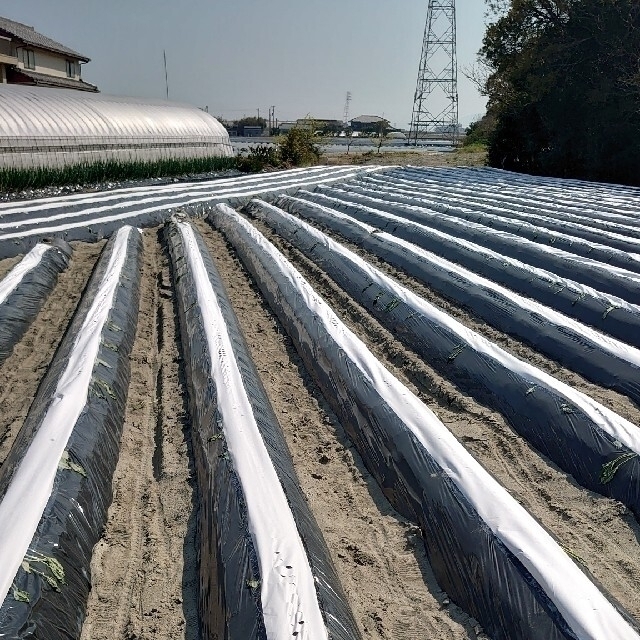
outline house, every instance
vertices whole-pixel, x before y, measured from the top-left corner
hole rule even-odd
[[[83,81],[81,77],[81,65],[91,61],[87,57],[39,33],[31,26],[0,17],[0,82],[4,83],[30,85],[74,89],[86,91],[97,92],[98,88],[94,85]]]
[[[354,132],[371,133],[380,133],[380,131],[387,131],[390,129],[390,125],[389,121],[381,117],[368,115],[362,115],[350,121],[351,128]]]

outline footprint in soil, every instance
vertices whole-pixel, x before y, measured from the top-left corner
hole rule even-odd
[[[360,566],[371,566],[375,565],[375,560],[372,556],[365,552],[360,549],[357,545],[353,544],[347,544],[346,549],[355,563]]]

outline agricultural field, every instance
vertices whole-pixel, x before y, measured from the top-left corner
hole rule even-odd
[[[285,639],[600,640],[640,638],[640,191],[626,187],[519,175],[486,168],[332,166],[191,183],[142,187],[0,203],[0,637],[45,639]]]

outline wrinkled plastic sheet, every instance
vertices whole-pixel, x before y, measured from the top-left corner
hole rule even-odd
[[[166,229],[177,293],[191,409],[195,457],[201,498],[199,520],[200,542],[200,600],[204,637],[237,639],[299,637],[351,640],[360,637],[321,534],[298,483],[286,442],[258,375],[218,273],[199,233],[188,222],[174,221]],[[269,496],[269,517],[263,520],[255,503],[265,491]],[[281,601],[282,573],[291,573],[296,583]],[[280,565],[295,554],[296,545],[306,550],[306,558],[297,563],[289,559],[286,569]],[[243,451],[251,450],[254,459],[247,473]],[[277,626],[282,619],[287,632],[279,636]],[[304,626],[290,619],[304,614]],[[246,444],[251,432],[256,437],[253,446]],[[301,571],[300,564],[310,566],[310,572]],[[222,378],[215,375],[220,368],[226,372]],[[313,609],[317,612],[314,628]],[[268,518],[276,518],[269,527]],[[315,603],[309,602],[310,592]]]
[[[546,229],[522,220],[515,221],[495,214],[477,211],[469,207],[456,206],[451,203],[439,205],[425,196],[406,195],[399,190],[390,191],[359,185],[349,185],[346,190],[362,195],[381,199],[389,203],[409,206],[427,210],[429,214],[440,213],[453,218],[470,222],[492,229],[499,230],[543,245],[547,244],[555,248],[599,262],[635,272],[640,272],[640,261],[625,250],[617,249],[598,242],[589,241],[566,233]],[[640,248],[636,245],[634,249],[636,251]]]
[[[493,326],[528,343],[536,349],[592,381],[627,395],[640,403],[640,351],[534,301],[517,294],[415,245],[369,226],[345,215],[295,198],[283,197],[276,202],[283,209],[319,223],[339,233],[361,247],[426,284],[442,295],[467,309]],[[255,204],[259,211],[270,212],[268,205]],[[289,229],[287,239],[293,242],[293,231]]]
[[[509,207],[514,206],[520,211],[546,216],[547,220],[557,220],[578,221],[612,231],[625,227],[620,233],[626,233],[628,225],[635,223],[634,214],[638,214],[637,195],[627,190],[625,199],[621,199],[616,195],[616,185],[608,184],[598,193],[594,194],[594,188],[599,189],[596,183],[587,183],[588,191],[574,189],[570,180],[564,179],[556,184],[554,189],[535,180],[519,180],[520,176],[513,174],[502,177],[488,170],[470,172],[462,168],[449,172],[435,173],[405,166],[401,171],[393,170],[388,173],[389,178],[410,179],[413,185],[432,185],[435,180],[438,187],[444,183],[451,185],[457,192],[475,197],[480,192],[489,198],[491,202]],[[640,234],[637,229],[631,236],[640,238]]]
[[[326,208],[346,214],[364,223],[381,229],[446,259],[457,263],[476,273],[517,292],[527,296],[633,346],[640,348],[640,306],[576,281],[577,273],[570,278],[565,278],[549,271],[500,254],[475,243],[418,223],[401,224],[381,211],[368,207],[347,203],[336,198],[328,198],[302,190],[297,193],[296,197]]]
[[[170,189],[158,188],[130,189],[125,193],[113,192],[93,194],[78,194],[73,196],[30,201],[27,205],[12,202],[7,206],[0,205],[0,260],[27,252],[44,237],[91,242],[108,238],[124,224],[134,224],[139,227],[153,227],[164,223],[174,211],[187,206],[194,207],[214,201],[241,204],[258,195],[284,193],[293,194],[300,188],[347,180],[365,172],[379,171],[383,168],[320,167],[300,169],[185,186],[181,185],[174,187],[175,193]]]
[[[18,555],[18,570],[0,609],[0,629],[4,637],[24,639],[67,640],[80,638],[90,586],[90,564],[93,548],[102,535],[112,497],[112,478],[118,458],[130,372],[129,356],[136,332],[142,252],[142,240],[139,231],[127,227],[106,244],[71,323],[39,388],[24,424],[0,472],[0,556],[6,580],[6,555]],[[23,514],[13,514],[15,522],[6,522],[3,508],[13,496],[19,482],[25,484],[26,498],[13,509],[38,513],[36,501],[44,498],[45,506],[32,539],[16,539],[21,530],[7,531],[7,526],[23,521]],[[110,270],[117,258],[121,267],[117,272]],[[34,457],[39,446],[41,463]],[[50,485],[45,473],[52,473]]]
[[[626,252],[633,254],[640,252],[640,242],[637,238],[638,230],[622,225],[596,229],[588,218],[578,218],[579,222],[563,220],[560,212],[554,212],[554,217],[546,217],[544,211],[529,206],[530,211],[522,211],[522,204],[505,205],[493,194],[482,194],[470,189],[450,188],[445,180],[430,186],[418,182],[385,175],[382,180],[365,178],[359,180],[356,186],[363,187],[371,194],[388,195],[395,201],[426,207],[433,210],[467,219],[515,233],[538,242],[546,242],[575,253],[638,272],[639,262]],[[403,199],[397,199],[392,196],[397,195]]]
[[[323,188],[321,193],[314,193],[307,197],[318,203],[333,206],[340,202],[343,211],[349,211],[355,218],[363,212],[348,206],[355,204],[364,205],[378,210],[378,216],[385,218],[384,229],[408,240],[420,226],[431,227],[471,241],[498,252],[540,268],[551,270],[561,276],[578,281],[599,290],[619,297],[632,303],[637,303],[637,289],[640,282],[640,274],[602,263],[545,245],[539,244],[516,235],[414,206],[390,203],[380,199],[348,192]],[[370,224],[381,226],[379,221]]]
[[[6,359],[32,322],[57,282],[58,274],[67,267],[72,251],[71,247],[64,241],[55,240],[51,245],[43,244],[36,245],[25,258],[8,273],[0,283],[0,364]]]
[[[456,179],[466,186],[481,184],[489,184],[493,188],[498,188],[501,194],[508,196],[535,196],[540,203],[553,211],[558,210],[579,211],[590,216],[601,217],[637,214],[637,192],[634,188],[616,184],[581,181],[565,178],[546,179],[536,176],[486,167],[458,167],[454,169],[447,169],[407,166],[402,169],[418,181],[430,177]]]
[[[443,177],[425,182],[394,172],[379,179],[368,177],[358,180],[359,184],[366,185],[385,190],[399,190],[401,194],[428,198],[429,202],[442,206],[455,206],[462,205],[486,213],[498,214],[512,220],[523,220],[546,228],[633,253],[640,252],[640,230],[630,225],[628,218],[601,220],[574,212],[568,212],[557,208],[550,210],[536,198],[516,198],[505,196],[495,188],[480,184],[469,187],[459,182],[448,181]]]
[[[438,371],[483,403],[501,412],[512,427],[563,469],[573,475],[583,486],[624,502],[640,517],[640,435],[636,426],[587,397],[538,369],[514,357],[417,296],[317,230],[268,205],[256,202],[250,209],[327,272],[333,279],[395,335]],[[404,253],[412,265],[410,246],[394,252],[394,245],[381,238],[375,254],[385,259]],[[470,291],[474,284],[455,281],[455,271],[443,285]],[[603,475],[616,460],[624,460],[612,478]],[[631,390],[637,382],[637,366],[628,370],[636,375],[626,382]],[[599,355],[596,351],[587,357],[596,360]],[[542,316],[538,316],[543,329],[545,321]]]
[[[439,583],[458,605],[476,617],[493,640],[524,638],[534,640],[638,637],[637,630],[597,589],[541,526],[480,466],[426,406],[383,367],[356,336],[347,329],[285,258],[254,228],[224,205],[218,205],[210,217],[235,247],[272,309],[276,312],[309,369],[389,501],[404,516],[421,524],[426,550]]]

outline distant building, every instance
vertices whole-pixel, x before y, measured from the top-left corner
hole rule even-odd
[[[351,120],[350,125],[354,132],[369,133],[378,133],[381,129],[388,130],[390,129],[390,125],[389,121],[381,117],[368,115],[362,115]]]
[[[285,134],[287,133],[297,126],[297,122],[289,121],[285,121],[287,122],[280,122],[278,125],[278,130],[280,134]]]
[[[83,81],[81,77],[81,65],[90,61],[87,57],[39,33],[32,27],[4,18],[0,17],[0,82],[4,83],[63,88],[97,92],[98,88],[94,85]]]
[[[247,137],[258,137],[262,136],[263,132],[263,126],[256,126],[244,125],[243,130],[242,136]]]
[[[313,128],[314,131],[323,131],[333,133],[338,133],[343,127],[342,121],[334,119],[314,118],[301,118],[296,121],[296,126],[303,128]]]

